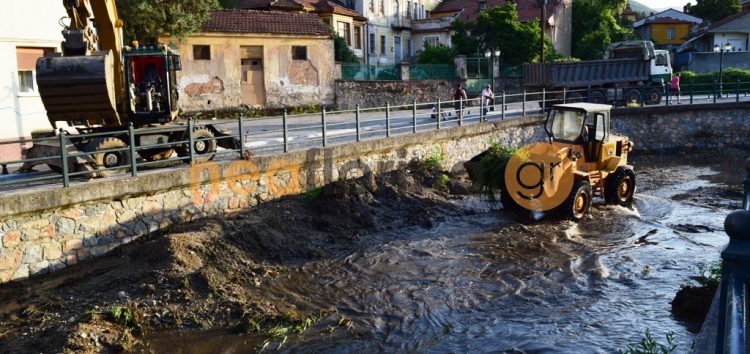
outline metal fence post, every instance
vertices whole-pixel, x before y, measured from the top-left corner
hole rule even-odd
[[[326,109],[322,108],[321,114],[322,134],[322,146],[325,147],[327,146],[327,141],[326,120]]]
[[[65,188],[69,187],[69,181],[68,162],[66,137],[66,132],[63,128],[59,128],[59,133],[60,154],[61,160],[61,167],[63,175],[63,184]]]
[[[461,126],[463,121],[463,115],[464,103],[463,98],[459,98],[459,105],[458,118],[458,126]]]
[[[283,131],[283,152],[286,153],[289,151],[288,132],[288,114],[286,108],[283,113],[282,119]]]
[[[360,105],[356,103],[355,116],[355,126],[356,140],[357,142],[361,141],[361,133],[360,112]]]
[[[241,112],[238,119],[238,123],[239,135],[238,137],[240,141],[240,158],[244,158],[245,156],[245,141],[243,133],[243,126],[242,121],[243,117]]]
[[[643,86],[638,90],[640,98],[639,96],[640,107],[642,108],[645,106],[645,102],[647,98],[646,93],[645,95],[646,90]]]
[[[663,86],[663,90],[665,97],[665,104],[668,108],[670,102],[671,92],[671,83],[667,83],[669,84]]]
[[[545,111],[546,107],[546,90],[544,87],[542,90],[542,114]]]
[[[692,84],[689,84],[689,91],[690,95],[689,100],[690,104],[693,104],[694,94],[694,84],[690,83]]]
[[[413,102],[412,111],[412,132],[415,133],[417,132],[417,101],[416,98]]]
[[[522,116],[525,117],[526,115],[526,97],[527,93],[526,90],[523,90],[522,107]]]
[[[504,90],[502,92],[502,100],[501,115],[501,119],[505,119],[506,117],[506,94]]]
[[[714,81],[713,90],[713,103],[716,103],[717,101],[717,85],[719,85],[715,82]]]
[[[750,277],[747,270],[750,265],[750,158],[745,163],[746,177],[744,181],[744,194],[743,209],[731,212],[726,218],[724,224],[725,230],[730,239],[729,243],[722,252],[722,272],[719,290],[719,313],[716,346],[716,353],[744,353],[748,351],[748,343],[745,342],[746,336],[747,307],[748,303],[747,285]]]
[[[135,141],[135,132],[134,127],[131,121],[128,126],[129,144],[130,149],[130,153],[131,177],[137,177],[137,171],[136,154],[137,156]]]
[[[739,102],[740,94],[740,80],[737,80],[736,83],[736,93],[735,91],[736,96],[736,100],[737,104]]]
[[[386,122],[386,137],[390,137],[391,135],[391,131],[390,112],[390,103],[387,102],[386,109],[386,114],[385,118]]]
[[[592,90],[591,86],[587,86],[587,102],[591,102],[592,98]]]
[[[194,122],[192,118],[188,118],[188,140],[189,159],[190,159],[189,163],[193,166],[195,158],[194,143],[194,133],[193,135],[194,127]]]
[[[442,114],[441,113],[441,103],[442,105],[441,99],[438,99],[437,104],[437,129],[439,130],[441,127]]]
[[[567,103],[567,88],[563,87],[563,94],[562,103],[565,104]]]

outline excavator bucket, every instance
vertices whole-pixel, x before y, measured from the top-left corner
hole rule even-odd
[[[53,56],[40,58],[37,62],[37,80],[38,88],[50,122],[54,128],[57,121],[65,121],[72,125],[80,124],[112,126],[121,124],[117,110],[115,81],[114,60],[111,52],[97,52],[92,55],[82,56]]]

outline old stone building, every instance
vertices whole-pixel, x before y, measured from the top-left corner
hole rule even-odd
[[[329,28],[315,14],[246,10],[218,10],[212,12],[200,31],[182,40],[172,39],[182,55],[182,69],[178,77],[180,92],[180,108],[187,111],[230,108],[241,106],[285,107],[332,104],[334,100],[333,86],[335,73],[334,50]]]

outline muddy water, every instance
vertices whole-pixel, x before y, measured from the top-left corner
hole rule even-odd
[[[503,212],[491,211],[475,197],[457,201],[465,212],[435,223],[434,229],[413,228],[395,231],[396,236],[384,234],[368,239],[357,251],[305,265],[266,285],[269,298],[294,303],[303,312],[334,308],[353,322],[353,330],[329,333],[323,324],[288,339],[280,351],[297,352],[501,352],[519,350],[528,353],[608,353],[624,347],[628,340],[638,341],[647,327],[660,340],[667,331],[675,332],[682,353],[693,339],[689,329],[670,316],[670,302],[681,285],[694,275],[696,264],[718,262],[719,252],[728,240],[723,231],[723,219],[734,204],[706,203],[712,197],[699,195],[728,180],[736,184],[742,179],[737,163],[713,166],[691,166],[686,162],[652,161],[642,177],[633,209],[596,205],[591,218],[578,223],[545,219],[537,223],[521,222]],[[256,350],[262,338],[204,333],[154,339],[150,348],[193,353],[213,352],[238,353]]]

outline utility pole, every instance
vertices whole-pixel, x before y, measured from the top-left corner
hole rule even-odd
[[[545,62],[545,43],[544,43],[546,23],[546,8],[547,0],[537,0],[541,7],[540,22],[541,33],[540,38],[540,62],[543,63]]]

